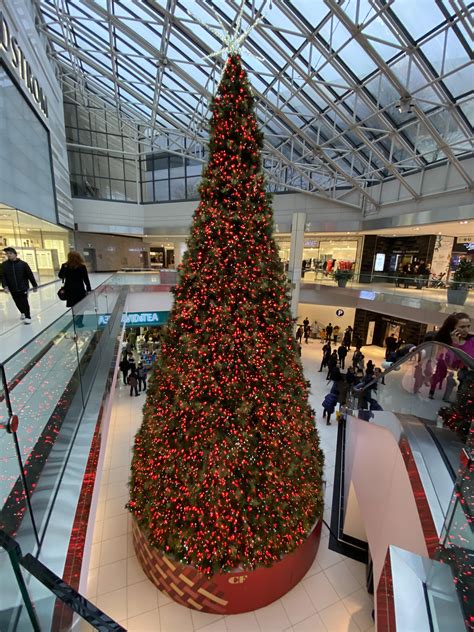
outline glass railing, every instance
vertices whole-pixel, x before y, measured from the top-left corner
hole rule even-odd
[[[474,501],[474,485],[473,481],[474,469],[474,452],[468,447],[462,460],[462,466],[459,471],[453,492],[450,509],[444,525],[441,543],[436,558],[450,565],[454,577],[457,590],[465,617],[466,629],[472,629],[472,618],[474,611],[474,583],[472,577],[474,565],[474,517],[473,513]]]
[[[392,276],[375,273],[354,275],[353,277],[338,283],[333,274],[324,275],[322,272],[307,271],[302,279],[302,288],[321,287],[344,287],[348,289],[358,291],[360,298],[375,302],[381,301],[419,308],[424,308],[446,312],[459,310],[461,305],[465,304],[468,309],[474,309],[474,284],[467,284],[459,291],[450,284],[447,285],[441,281],[417,276]]]
[[[15,540],[0,529],[0,558],[3,570],[2,585],[2,597],[10,591],[17,600],[12,610],[15,614],[7,628],[3,617],[1,621],[3,630],[32,630],[36,632],[46,632],[50,630],[106,630],[112,632],[125,632],[125,629],[66,583],[31,554],[23,555],[21,548]],[[2,613],[6,612],[2,606]]]
[[[120,270],[111,278],[110,283],[116,285],[128,285],[132,286],[147,285],[175,285],[177,280],[177,271],[173,269],[147,270],[142,269]]]
[[[349,406],[354,409],[371,411],[382,410],[417,416],[422,419],[430,421],[432,426],[444,426],[452,430],[465,442],[469,433],[472,418],[464,401],[469,392],[474,368],[474,360],[460,349],[438,342],[430,341],[417,346],[404,345],[391,354],[386,352],[386,358],[381,360],[378,367],[372,364],[370,369],[364,358],[357,362],[353,359],[354,384],[349,393]]]
[[[89,414],[94,407],[99,407],[105,392],[104,384],[119,343],[127,289],[107,282],[86,296],[83,301],[67,311],[0,365],[0,527],[9,537],[14,537],[24,552],[45,563],[59,574],[63,570],[83,476],[96,428],[97,416]],[[11,569],[4,555],[0,559],[0,630],[29,630],[21,625],[22,617],[29,615],[16,585],[11,583]],[[37,612],[42,622],[41,630],[51,629],[44,622],[54,616],[54,598],[35,580],[30,580],[30,589],[37,603]],[[91,395],[100,385],[103,390],[91,399]]]
[[[472,449],[474,420],[472,396],[474,392],[474,359],[458,348],[435,342],[427,342],[417,347],[401,349],[399,358],[392,356],[380,363],[383,370],[380,374],[375,369],[375,377],[366,374],[367,364],[362,360],[355,370],[355,384],[347,389],[346,411],[369,422],[385,426],[396,436],[402,451],[410,449],[440,542],[435,558],[450,564],[459,600],[464,610],[467,623],[474,610],[474,595],[472,577],[474,561],[474,539],[472,510],[474,498],[473,476],[474,472],[474,453]],[[429,597],[436,604],[436,581]],[[348,388],[337,386],[337,380],[334,389]]]

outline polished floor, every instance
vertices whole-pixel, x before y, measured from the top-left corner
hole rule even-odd
[[[331,551],[328,547],[328,530],[323,526],[323,534],[317,558],[303,580],[290,592],[281,599],[262,609],[241,615],[222,616],[205,614],[182,607],[157,590],[145,576],[134,554],[131,537],[131,520],[124,507],[128,497],[129,466],[134,435],[139,426],[145,395],[130,397],[128,388],[121,384],[117,386],[100,485],[100,494],[94,524],[90,525],[93,535],[88,578],[87,596],[102,609],[122,624],[130,632],[240,632],[369,632],[375,629],[371,615],[373,604],[372,597],[365,591],[365,566]],[[321,441],[326,457],[325,473],[327,506],[324,516],[328,522],[333,488],[336,433],[336,425],[327,426],[320,423],[321,403],[328,390],[325,373],[318,373],[321,348],[320,341],[311,341],[303,349],[302,354],[306,377],[311,381],[312,389],[311,402],[317,413]]]

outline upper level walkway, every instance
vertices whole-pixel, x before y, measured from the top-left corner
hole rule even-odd
[[[470,290],[466,303],[462,306],[457,304],[448,303],[447,288],[425,288],[417,289],[413,287],[397,287],[394,283],[377,281],[370,283],[362,283],[351,280],[345,288],[338,287],[335,281],[330,278],[319,278],[312,280],[312,275],[306,275],[301,283],[300,296],[300,302],[312,304],[316,303],[341,307],[355,307],[427,324],[441,325],[449,313],[464,311],[474,317],[474,290]]]

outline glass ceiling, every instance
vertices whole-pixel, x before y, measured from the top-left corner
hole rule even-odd
[[[261,18],[245,40],[241,53],[256,96],[258,117],[265,133],[265,164],[269,183],[277,190],[301,190],[339,199],[355,189],[364,205],[376,205],[372,187],[388,178],[397,179],[407,195],[418,197],[406,176],[441,160],[452,165],[468,186],[473,184],[464,159],[474,151],[474,73],[472,49],[472,4],[468,7],[463,0],[337,0],[245,0],[152,0],[38,0],[44,33],[49,38],[51,55],[59,64],[65,83],[72,80],[86,93],[91,93],[116,111],[128,128],[136,130],[137,140],[162,149],[167,138],[175,153],[199,155],[206,142],[209,100],[219,80],[225,57],[205,57],[223,47],[217,34],[234,30],[242,6],[241,32]]]

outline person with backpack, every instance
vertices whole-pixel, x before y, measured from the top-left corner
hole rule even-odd
[[[1,275],[2,285],[6,293],[10,293],[15,304],[20,313],[20,318],[26,325],[31,324],[31,312],[28,297],[29,285],[31,284],[35,293],[38,289],[38,285],[31,269],[27,262],[20,259],[17,255],[17,251],[12,247],[7,247],[3,249],[8,259],[1,264]]]

